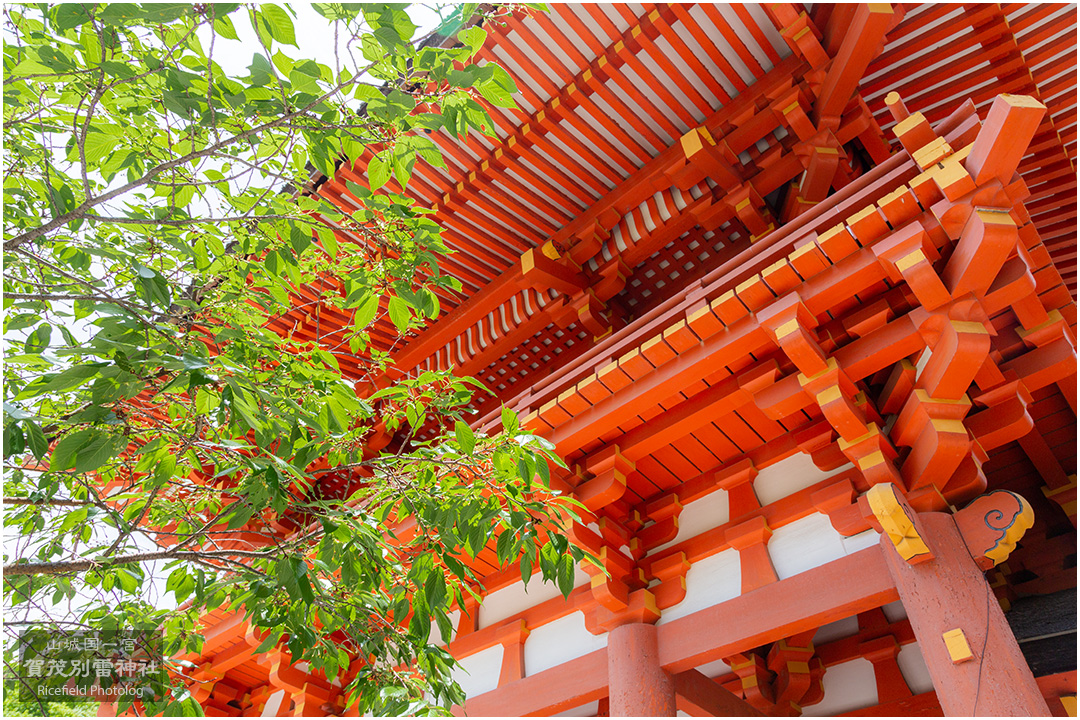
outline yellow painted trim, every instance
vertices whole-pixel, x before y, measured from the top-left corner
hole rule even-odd
[[[1034,523],[1034,512],[1027,500],[1017,493],[1006,491],[1020,503],[1020,511],[1014,518],[1011,524],[1005,528],[999,528],[992,526],[996,529],[1001,529],[1002,535],[993,547],[983,552],[984,556],[992,560],[995,566],[1004,562],[1015,548],[1017,543]]]
[[[926,257],[922,250],[915,250],[915,251],[907,255],[896,262],[897,269],[902,273],[906,271],[915,265],[926,260]]]
[[[1077,475],[1072,475],[1068,476],[1069,482],[1067,484],[1055,489],[1051,489],[1048,487],[1043,487],[1042,490],[1043,494],[1048,498],[1052,497],[1057,494],[1071,490],[1077,487]]]
[[[949,419],[940,419],[932,418],[931,422],[935,431],[940,432],[951,433],[963,435],[967,436],[967,430],[961,420]]]
[[[987,335],[989,334],[986,328],[982,323],[970,321],[959,321],[954,320],[950,321],[952,325],[957,331],[962,333]]]
[[[866,424],[867,432],[861,436],[850,441],[846,440],[842,437],[838,439],[838,445],[842,451],[843,451],[876,435],[880,435],[880,430],[875,422],[870,422]]]
[[[930,550],[917,531],[912,520],[895,496],[895,487],[889,483],[876,484],[867,492],[866,497],[872,512],[902,558],[909,562],[917,556],[930,554]]]
[[[1026,330],[1021,327],[1017,329],[1017,333],[1022,339],[1033,333],[1039,331],[1048,327],[1055,323],[1064,321],[1058,309],[1053,309],[1047,312],[1048,320],[1028,330]]]
[[[885,457],[882,451],[879,450],[862,457],[858,459],[858,467],[863,471],[885,462]]]
[[[776,333],[777,338],[783,338],[795,332],[799,329],[799,323],[798,319],[792,319],[777,328]]]
[[[957,628],[945,632],[942,636],[953,663],[957,664],[975,659],[966,637],[962,629]]]
[[[975,213],[979,219],[988,224],[1011,226],[1015,227],[1016,225],[1008,210],[1002,210],[986,208],[976,208]]]

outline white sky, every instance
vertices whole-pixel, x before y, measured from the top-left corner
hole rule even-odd
[[[299,50],[290,46],[284,52],[295,59],[311,59],[330,67],[335,68],[334,35],[330,22],[324,18],[308,3],[287,3],[282,6],[294,11],[294,27]],[[264,52],[242,8],[231,15],[239,40],[230,40],[219,36],[215,41],[215,59],[229,75],[243,75],[252,61],[253,54]],[[436,27],[439,21],[439,15],[431,6],[416,4],[409,8],[410,18],[418,26],[416,37],[421,37]],[[204,27],[198,35],[205,49],[209,47],[210,32]],[[344,54],[344,39],[341,38],[339,51]]]

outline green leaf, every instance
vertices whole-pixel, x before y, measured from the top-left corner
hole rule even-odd
[[[163,484],[172,478],[177,464],[176,456],[171,454],[165,456],[159,463],[154,472],[154,477],[155,483],[159,485]]]
[[[445,582],[442,575],[439,571],[434,570],[429,572],[424,585],[424,590],[428,608],[432,608],[440,606],[445,598],[446,590]]]
[[[377,190],[385,185],[390,178],[391,170],[391,164],[385,161],[378,155],[369,160],[367,171],[369,186],[372,191]]]
[[[135,593],[141,585],[141,578],[129,569],[125,568],[120,568],[116,571],[118,580],[123,591],[130,594]]]
[[[31,420],[24,420],[22,423],[26,437],[28,446],[36,459],[42,460],[48,450],[48,442],[40,426],[35,422]]]
[[[508,559],[512,546],[513,540],[513,536],[510,532],[504,531],[499,536],[496,545],[496,554],[500,563],[505,563]]]
[[[494,106],[508,108],[515,108],[517,105],[510,93],[498,84],[491,81],[487,81],[477,85],[477,88],[485,99]]]
[[[379,309],[379,298],[373,294],[369,294],[357,305],[353,319],[353,324],[356,329],[364,329],[374,320]]]
[[[64,3],[53,7],[49,12],[54,17],[58,30],[72,29],[90,21],[91,17],[87,11],[82,5],[74,3]]]
[[[4,440],[3,455],[5,458],[13,456],[18,456],[22,454],[25,448],[25,438],[22,430],[17,423],[7,423],[4,428]]]
[[[292,19],[286,11],[277,5],[270,3],[264,3],[259,6],[259,11],[263,19],[267,22],[271,34],[274,39],[283,44],[297,46],[294,25]]]
[[[74,467],[75,471],[81,473],[96,470],[121,452],[127,444],[122,437],[102,433],[77,451],[77,457]]]
[[[223,37],[234,40],[239,40],[234,24],[231,19],[226,15],[216,15],[213,24],[214,31]]]
[[[60,392],[72,389],[81,385],[97,375],[105,363],[89,363],[73,367],[55,376],[45,376],[31,383],[18,395],[16,399],[23,399],[47,393]]]
[[[407,329],[412,316],[408,304],[402,299],[396,296],[390,296],[388,306],[388,310],[391,320],[400,333],[404,333]]]
[[[455,422],[455,433],[457,441],[465,454],[472,454],[476,441],[475,435],[466,423],[459,420]]]
[[[321,90],[316,79],[309,75],[297,69],[293,69],[289,74],[289,80],[295,92],[305,93],[313,95],[317,95],[321,94]]]
[[[501,419],[504,430],[507,434],[512,434],[517,430],[518,424],[517,414],[512,410],[504,405],[501,410]]]
[[[98,468],[121,451],[126,444],[121,437],[93,429],[86,429],[65,436],[54,449],[50,461],[50,469],[56,471],[64,471],[73,469],[77,472],[88,472]]]
[[[559,561],[557,571],[557,583],[561,593],[564,597],[568,597],[574,588],[575,565],[573,557],[569,554],[563,554]]]
[[[485,42],[487,35],[486,31],[480,27],[476,26],[462,30],[458,34],[458,39],[468,48],[470,56],[478,52]]]
[[[52,327],[46,323],[41,323],[27,339],[24,345],[24,351],[28,354],[39,354],[48,349],[51,336]]]
[[[98,163],[108,155],[116,148],[117,142],[117,138],[111,135],[107,134],[92,126],[87,134],[86,134],[83,147],[87,163]]]
[[[533,559],[531,552],[527,551],[520,557],[520,568],[522,581],[527,586],[532,576]]]
[[[319,227],[318,233],[322,247],[333,259],[337,259],[339,245],[336,234],[333,229],[326,227]]]

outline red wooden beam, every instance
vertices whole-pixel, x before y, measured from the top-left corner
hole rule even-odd
[[[845,36],[818,95],[814,117],[815,123],[820,127],[822,119],[839,115],[850,101],[853,94],[868,65],[879,52],[887,30],[894,20],[894,10],[887,4],[863,4],[857,9],[849,31]]]
[[[502,686],[495,690],[467,700],[463,711],[459,705],[454,708],[454,715],[518,717],[529,715],[549,715],[564,711],[607,696],[607,649],[604,648],[541,672]]]
[[[675,688],[677,709],[692,716],[709,717],[731,717],[764,716],[764,714],[714,680],[709,678],[696,669],[691,669],[678,674],[673,677]]]
[[[658,630],[660,665],[677,676],[710,661],[800,633],[893,602],[898,596],[880,547],[871,547],[862,551],[660,626]],[[465,708],[455,708],[456,715],[497,716],[552,715],[607,696],[607,648],[602,649],[467,700]]]
[[[762,587],[733,599],[671,622],[660,627],[660,664],[670,672],[681,672],[744,650],[788,637],[894,601],[899,597],[885,561],[882,547],[869,548],[814,569]]]

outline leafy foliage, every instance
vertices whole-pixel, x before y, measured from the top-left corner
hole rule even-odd
[[[523,579],[536,567],[568,594],[581,553],[556,531],[575,512],[572,503],[547,489],[551,445],[521,429],[508,409],[498,436],[477,435],[468,426],[469,402],[485,389],[471,379],[433,372],[404,376],[392,370],[391,351],[461,290],[457,279],[440,273],[438,260],[448,252],[435,221],[404,192],[417,163],[443,164],[430,131],[492,133],[486,105],[511,106],[514,81],[497,65],[474,63],[486,31],[465,23],[477,6],[459,8],[433,37],[421,37],[408,9],[398,5],[315,3],[340,43],[335,67],[288,55],[297,43],[292,10],[275,4],[8,5],[4,63],[4,329],[7,346],[4,382],[5,529],[19,538],[5,552],[5,602],[28,617],[56,619],[66,601],[73,623],[159,624],[174,662],[174,684],[146,712],[195,713],[182,656],[200,651],[200,615],[216,607],[241,608],[271,648],[345,682],[362,710],[383,714],[427,712],[463,698],[448,674],[454,660],[432,641],[432,622],[449,638],[450,611],[482,588],[469,563],[490,544],[503,565],[520,559]],[[367,157],[367,183],[348,182],[359,207],[348,214],[312,189],[344,161]],[[230,75],[218,60],[222,43],[234,41],[246,23],[260,42],[245,73]]]

